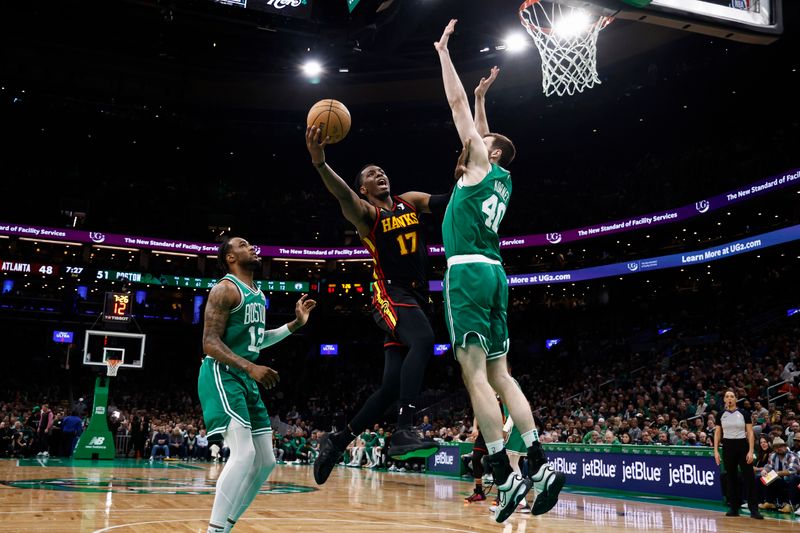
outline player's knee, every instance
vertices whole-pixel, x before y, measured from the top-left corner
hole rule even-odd
[[[256,459],[256,451],[252,441],[244,441],[237,449],[232,451],[230,460],[232,461],[243,462],[253,464]]]
[[[426,350],[426,353],[432,353],[433,345],[435,341],[435,337],[433,331],[430,327],[425,328],[421,328],[416,334],[416,342],[422,347]]]

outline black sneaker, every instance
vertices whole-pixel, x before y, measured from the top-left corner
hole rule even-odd
[[[540,515],[546,513],[554,507],[557,503],[559,494],[566,482],[566,478],[565,474],[555,471],[547,462],[541,466],[536,474],[531,479],[533,486],[538,493],[532,507],[532,515]]]
[[[740,514],[738,508],[733,508],[726,512],[725,516],[730,517],[738,517]]]
[[[400,429],[392,434],[388,450],[388,455],[393,459],[401,461],[407,460],[413,458],[421,458],[425,459],[434,454],[439,450],[439,445],[432,439],[427,439],[420,437],[416,430],[412,428]]]
[[[764,516],[760,513],[758,509],[757,508],[755,509],[750,511],[750,516],[752,519],[763,520]]]
[[[533,484],[533,488],[537,491],[537,495],[532,507],[532,514],[537,515],[544,514],[553,508],[556,504],[558,500],[558,496],[566,481],[566,477],[563,473],[557,472],[548,464],[546,456],[540,442],[536,441],[528,449],[528,468],[529,476]]]
[[[519,504],[524,498],[532,486],[531,480],[518,475],[511,470],[508,457],[505,450],[487,457],[494,473],[495,485],[497,489],[498,501],[494,516],[496,522],[501,523],[507,520],[516,510]]]
[[[337,447],[332,440],[331,435],[326,435],[320,442],[319,449],[319,453],[317,458],[313,465],[313,469],[315,482],[319,485],[324,484],[330,475],[333,469],[342,456],[344,450]]]

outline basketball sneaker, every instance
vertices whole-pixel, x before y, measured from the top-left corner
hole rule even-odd
[[[314,462],[313,469],[315,482],[319,485],[324,484],[330,475],[333,469],[342,456],[344,449],[337,446],[332,438],[335,434],[330,435],[326,435],[320,442],[318,459]]]
[[[473,493],[473,494],[466,498],[465,497],[465,501],[472,503],[486,500],[486,496],[482,488],[475,487]]]
[[[566,481],[566,477],[563,473],[555,471],[551,465],[545,463],[531,479],[533,486],[537,493],[531,511],[533,515],[538,515],[546,513],[554,507],[557,503],[559,494]]]
[[[504,449],[493,455],[487,456],[488,462],[492,470],[498,495],[498,503],[495,510],[494,519],[496,522],[501,523],[508,519],[531,488],[532,484],[531,480],[518,475],[512,471],[508,457]]]
[[[388,450],[388,454],[391,458],[402,461],[414,458],[426,458],[434,454],[439,450],[439,446],[433,439],[420,437],[416,430],[411,427],[399,429],[392,435]]]

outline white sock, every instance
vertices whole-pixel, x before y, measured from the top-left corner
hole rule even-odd
[[[229,520],[237,521],[250,505],[258,494],[263,484],[273,470],[276,463],[272,446],[272,433],[267,433],[254,436],[252,437],[256,455],[254,463],[247,477],[243,480],[242,484],[245,488],[240,495],[240,499],[237,507],[234,507],[234,512],[229,516]]]
[[[529,447],[533,445],[533,443],[539,441],[538,431],[535,428],[531,430],[520,435],[522,438],[526,447]]]
[[[246,487],[243,482],[253,469],[256,454],[250,429],[246,428],[236,420],[232,419],[224,435],[225,441],[230,449],[230,456],[223,469],[216,484],[216,492],[210,520],[210,524],[223,525],[222,529],[217,530],[209,528],[209,533],[224,533],[224,528],[228,518],[237,508]]]
[[[504,440],[500,439],[498,440],[486,443],[488,452],[489,455],[493,455],[500,452],[504,449],[503,441]]]
[[[226,533],[226,527],[220,527],[220,528],[209,525],[207,529],[207,533]]]

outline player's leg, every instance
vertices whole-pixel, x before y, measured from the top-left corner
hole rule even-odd
[[[483,487],[483,482],[484,470],[482,461],[486,454],[486,445],[482,435],[479,433],[475,443],[474,443],[471,461],[472,472],[475,483],[474,493],[465,499],[469,502],[484,501],[486,497]]]
[[[385,359],[383,378],[380,388],[371,395],[360,410],[353,418],[347,428],[323,437],[320,443],[319,455],[314,464],[314,477],[317,484],[324,484],[350,442],[366,428],[377,420],[398,397],[400,384],[400,372],[406,350],[401,346],[391,344],[386,346],[384,351]]]
[[[503,445],[502,428],[502,416],[498,409],[494,391],[488,381],[485,362],[486,352],[482,346],[469,341],[463,349],[460,345],[456,349],[456,356],[462,368],[462,375],[479,425],[486,441],[488,453],[487,461],[491,468],[495,484],[498,490],[499,502],[495,514],[495,521],[504,522],[513,512],[530,488],[531,481],[514,474]]]
[[[244,490],[244,482],[249,476],[254,464],[256,453],[250,428],[245,428],[237,419],[232,419],[224,435],[225,441],[230,450],[230,455],[217,481],[215,497],[207,533],[227,533],[233,525],[228,519],[239,507]]]
[[[503,446],[502,429],[502,416],[498,408],[495,393],[488,381],[486,360],[489,353],[490,315],[498,288],[491,281],[493,276],[492,265],[480,263],[451,265],[445,275],[444,292],[446,319],[457,359],[461,366],[463,378],[481,431],[486,441],[488,453],[487,462],[491,469],[495,484],[498,488],[499,504],[494,518],[498,522],[504,522],[513,512],[530,488],[531,482],[514,474]]]
[[[247,478],[242,481],[243,489],[240,495],[240,501],[234,504],[233,511],[228,518],[228,522],[233,526],[250,505],[258,494],[263,484],[268,478],[275,466],[276,462],[272,445],[272,438],[271,431],[259,434],[253,434],[253,443],[255,451],[255,455],[254,462]]]
[[[272,430],[268,412],[260,396],[257,383],[251,381],[247,390],[246,400],[248,413],[252,428],[251,433],[253,446],[255,454],[245,478],[240,481],[241,487],[237,500],[234,501],[227,519],[230,529],[253,501],[261,487],[275,467],[276,462],[272,446]]]
[[[207,533],[222,533],[229,530],[228,518],[233,511],[242,490],[242,480],[246,478],[252,467],[255,457],[255,451],[252,440],[250,416],[246,399],[248,393],[242,380],[232,375],[221,365],[211,358],[206,358],[203,362],[198,379],[198,392],[209,436],[222,434],[226,445],[230,451],[230,455],[217,481],[215,498]]]
[[[566,481],[566,475],[555,471],[549,464],[540,443],[530,405],[523,392],[508,372],[507,356],[509,345],[507,322],[508,290],[507,279],[501,265],[489,265],[492,274],[486,278],[494,278],[495,290],[492,296],[490,318],[490,345],[487,363],[487,373],[490,384],[506,405],[527,449],[530,477],[537,495],[531,512],[536,515],[549,511],[558,502],[558,496]]]
[[[418,432],[413,428],[417,400],[424,380],[425,372],[433,351],[434,334],[429,319],[418,306],[408,307],[397,306],[397,323],[394,334],[404,345],[408,346],[408,352],[402,366],[399,392],[400,406],[398,414],[398,430],[393,434],[388,453],[391,457],[403,460],[413,458],[426,458],[435,453],[439,448],[438,444],[431,439],[421,438]]]

